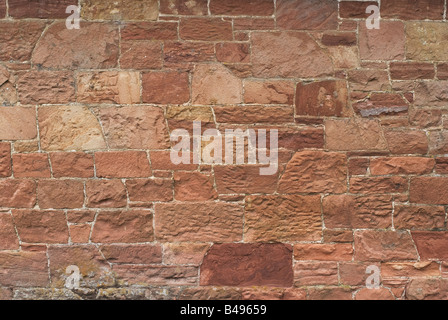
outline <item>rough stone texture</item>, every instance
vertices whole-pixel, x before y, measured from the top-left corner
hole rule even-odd
[[[411,235],[405,231],[382,231],[367,230],[363,231],[355,231],[355,252],[354,259],[360,261],[368,261],[409,260],[416,260],[418,256]]]
[[[49,281],[48,276],[47,258],[44,252],[24,252],[2,251],[0,254],[0,284],[5,287],[9,286],[16,287],[46,287]]]
[[[19,249],[19,240],[16,234],[14,225],[13,218],[10,213],[0,213],[0,237],[2,238],[2,242],[0,245],[0,250],[15,250]]]
[[[156,20],[158,16],[158,4],[157,0],[142,1],[110,0],[103,0],[99,2],[92,0],[83,0],[83,4],[81,13],[81,17],[87,20]]]
[[[316,77],[329,75],[333,74],[333,65],[331,60],[312,38],[306,34],[289,32],[261,33],[256,32],[252,34],[252,54],[253,72],[256,77]],[[302,48],[300,51],[294,48]],[[319,61],[319,63],[314,63],[314,61]]]
[[[234,76],[230,71],[220,64],[214,65],[197,65],[194,71],[192,83],[192,103],[202,105],[219,104],[237,104],[242,102],[242,84],[241,80]]]
[[[448,191],[447,186],[448,178],[444,177],[417,177],[410,180],[410,201],[414,203],[431,204],[448,204]],[[438,192],[434,192],[435,189]]]
[[[296,114],[300,115],[321,116],[347,116],[351,114],[347,103],[348,99],[347,84],[345,81],[340,80],[338,81],[329,81],[317,82],[309,84],[298,83],[296,91]]]
[[[332,196],[325,197],[322,204],[323,208],[323,213],[325,225],[328,228],[346,228],[350,229],[365,228],[389,228],[392,224],[392,211],[391,196],[364,196],[342,195],[330,195]]]
[[[140,77],[138,72],[124,72],[108,71],[95,73],[85,72],[79,74],[77,79],[78,95],[78,101],[84,103],[105,103],[128,104],[135,104],[140,103]]]
[[[151,171],[149,161],[146,152],[132,151],[127,151],[125,152],[99,152],[95,154],[96,175],[100,178],[142,178],[151,176]]]
[[[93,69],[97,68],[102,69],[113,68],[117,66],[119,50],[118,35],[118,31],[117,26],[100,23],[83,23],[79,29],[67,29],[65,23],[58,23],[52,25],[45,33],[38,43],[33,53],[32,62],[45,68],[58,69]]]
[[[0,0],[0,299],[105,300],[365,300],[448,299],[447,211],[448,201],[448,67],[445,0],[105,0]],[[226,129],[256,132],[256,161],[250,161],[247,138],[242,156],[233,142],[233,158],[211,161],[211,140],[203,139],[195,151],[194,122],[201,122],[201,134],[213,128],[225,139]],[[380,289],[366,289],[367,268],[373,264],[381,269]],[[369,30],[365,22],[374,13],[365,11],[370,4],[381,8],[380,30]],[[80,289],[65,288],[70,264],[81,269]],[[68,5],[81,6],[80,29],[68,29],[67,22],[76,27],[74,11],[66,13]],[[176,165],[171,158],[183,142],[184,162]],[[274,171],[263,176],[265,150]],[[274,140],[262,135],[278,132],[278,151]],[[191,151],[208,153],[198,161]],[[230,154],[229,145],[223,144],[223,156]]]
[[[92,112],[87,107],[77,106],[59,106],[55,107],[39,107],[38,114],[41,143],[42,149],[49,151],[66,151],[75,150],[79,151],[88,150],[104,149],[106,145],[99,122]]]
[[[445,211],[444,207],[438,206],[403,206],[395,206],[394,211],[394,224],[395,228],[400,229],[423,230],[435,230],[444,228],[445,216]]]
[[[18,210],[13,210],[12,212],[19,237],[20,237],[21,241],[29,243],[53,243],[51,244],[60,243],[67,243],[69,238],[69,234],[64,212],[60,211],[40,211]]]
[[[201,266],[201,285],[238,286],[252,286],[256,285],[261,286],[288,287],[292,285],[293,278],[291,246],[282,244],[215,244],[209,251],[204,260]]]
[[[387,150],[387,144],[382,132],[382,130],[378,122],[373,120],[349,119],[345,119],[343,120],[329,120],[325,121],[326,133],[326,140],[327,148],[331,150],[345,151],[366,150]]]
[[[142,83],[143,89],[142,94],[143,98],[143,102],[147,103],[162,104],[182,104],[187,102],[190,100],[189,81],[188,74],[179,72],[155,72],[151,73],[144,73],[142,76]]]
[[[156,239],[163,242],[178,242],[182,241],[207,242],[240,241],[242,236],[243,218],[242,219],[243,212],[241,207],[235,204],[228,203],[212,202],[206,203],[192,203],[156,204],[155,209],[155,228]],[[222,215],[223,211],[227,214]]]
[[[18,79],[18,100],[23,104],[62,104],[76,101],[75,100],[75,83],[72,72],[64,71],[31,71],[21,75]]]
[[[367,29],[366,25],[362,23],[360,25],[360,33],[359,37],[360,55],[361,59],[370,60],[401,60],[404,58],[405,46],[405,38],[404,23],[397,21],[381,21],[380,29]]]
[[[3,44],[0,49],[0,61],[18,61],[22,62],[29,61],[33,50],[41,34],[45,27],[45,22],[41,21],[0,21],[0,42]]]
[[[67,0],[45,1],[41,1],[13,0],[9,0],[8,3],[9,10],[8,11],[10,16],[16,19],[23,18],[55,19],[56,18],[63,19],[67,17],[66,8],[71,5],[78,5],[78,2],[75,0]]]
[[[265,241],[318,241],[321,237],[321,229],[322,223],[321,219],[320,196],[252,196],[246,198],[245,213],[245,240],[254,242]]]
[[[24,108],[20,107],[12,108],[8,108],[2,107],[0,110],[0,139],[5,140],[21,140],[34,139],[37,135],[36,117],[36,113],[34,108]]]
[[[277,3],[276,17],[278,26],[282,29],[291,30],[321,30],[336,29],[338,24],[337,19],[338,4],[335,1],[327,0],[317,2],[310,0],[301,1],[299,0],[279,0]]]
[[[152,212],[140,210],[133,210],[131,211],[110,211],[99,213],[92,231],[92,241],[99,243],[127,243],[150,242],[154,240],[153,229],[153,217]]]
[[[102,108],[97,111],[99,118],[104,131],[105,137],[110,147],[116,149],[165,149],[169,147],[169,138],[162,109],[148,106],[136,107],[109,108]]]
[[[322,152],[318,151],[305,151],[296,153],[292,159],[288,164],[284,173],[279,183],[279,192],[284,193],[322,193],[327,192],[342,193],[347,190],[346,179],[346,158],[343,154]]]
[[[38,184],[38,190],[37,195],[40,208],[46,209],[47,208],[61,209],[72,208],[82,208],[84,201],[84,185],[82,181],[70,180],[41,180]]]
[[[26,208],[32,208],[36,203],[36,182],[29,180],[16,180],[11,179],[7,180],[0,180],[0,203],[1,207]]]

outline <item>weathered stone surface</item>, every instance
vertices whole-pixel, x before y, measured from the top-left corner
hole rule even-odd
[[[416,84],[415,89],[415,105],[428,107],[429,106],[441,107],[447,104],[448,98],[448,94],[446,90],[446,86],[448,85],[448,81],[421,81]]]
[[[448,135],[448,131],[443,130],[445,131],[435,131],[429,132],[429,153],[432,154],[444,154],[448,153],[448,143],[447,139]]]
[[[38,113],[39,126],[40,130],[41,146],[43,150],[51,151],[88,150],[104,149],[106,146],[100,125],[97,119],[94,115],[87,107],[79,106],[58,106],[56,107],[43,107],[39,108]]]
[[[448,60],[448,55],[445,49],[446,48],[447,42],[446,37],[448,33],[448,28],[444,23],[430,22],[408,22],[406,25],[406,38],[407,58],[410,59],[423,61],[444,60]]]
[[[28,252],[20,251],[22,252],[2,251],[0,254],[0,285],[7,287],[9,286],[16,287],[44,287],[48,285],[49,280],[48,275],[47,258],[45,252]]]
[[[303,1],[297,0],[279,0],[277,3],[276,13],[277,23],[281,29],[292,30],[320,30],[337,29],[338,23],[338,4],[333,1],[329,0],[320,1],[318,2],[310,0]]]
[[[357,44],[357,37],[355,32],[341,32],[337,31],[339,32],[325,32],[322,37],[321,41],[323,45],[328,46],[353,46]]]
[[[364,117],[395,115],[406,114],[408,110],[409,106],[405,99],[399,94],[387,93],[372,93],[369,98],[363,101],[354,104],[353,107],[355,111]]]
[[[204,257],[210,247],[210,244],[174,243],[168,243],[163,245],[163,262],[166,264],[171,264],[182,265],[186,264],[198,266],[202,263]]]
[[[0,213],[0,236],[2,240],[0,244],[0,250],[19,250],[19,240],[17,236],[12,216],[10,213]]]
[[[120,64],[121,68],[126,69],[160,69],[163,67],[162,48],[162,43],[153,41],[126,41],[121,43],[121,51]]]
[[[212,175],[208,175],[197,172],[175,172],[174,175],[174,187],[175,199],[178,201],[204,201],[217,199],[218,195],[214,187],[214,180]]]
[[[164,242],[177,242],[181,241],[202,242],[208,242],[239,241],[242,239],[243,215],[243,210],[239,205],[228,203],[202,202],[204,203],[181,203],[159,204],[155,204],[155,228],[156,240]]]
[[[391,177],[354,177],[349,180],[351,193],[379,194],[398,193],[403,193],[407,192],[408,188],[408,179],[404,177],[398,177],[395,176]]]
[[[378,122],[374,120],[354,119],[345,119],[341,120],[325,120],[326,136],[326,142],[327,148],[331,150],[344,151],[367,150],[387,150],[387,144],[380,126]]]
[[[23,107],[19,107],[11,108],[2,107],[0,110],[0,140],[17,140],[34,139],[37,135],[36,117],[36,113],[34,108]]]
[[[241,43],[223,42],[225,43],[216,44],[215,51],[216,49],[216,56],[217,60],[223,63],[246,63],[250,62],[250,45],[245,43]]]
[[[390,150],[394,154],[426,154],[428,150],[428,142],[427,137],[424,131],[404,130],[397,131],[393,130],[389,130],[384,133],[388,145]]]
[[[78,208],[82,208],[84,201],[84,185],[82,181],[74,180],[41,180],[38,184],[38,200],[40,208],[50,209],[51,208],[55,209]]]
[[[86,178],[94,176],[94,164],[93,155],[81,152],[58,152],[50,154],[50,158],[52,167],[52,173],[55,178],[67,177],[71,177]]]
[[[179,33],[180,39],[187,40],[217,41],[229,41],[233,40],[232,26],[231,21],[227,21],[217,18],[207,19],[209,18],[184,18],[180,20]]]
[[[444,0],[425,0],[421,1],[391,0],[385,0],[381,2],[381,14],[382,18],[390,19],[415,20],[423,20],[427,19],[434,20],[442,20],[444,13]]]
[[[18,61],[22,62],[30,60],[32,52],[44,28],[46,23],[42,21],[0,21],[0,41],[2,45],[0,49],[0,61]]]
[[[271,0],[251,0],[243,2],[238,0],[223,1],[217,0],[212,0],[209,5],[210,11],[212,15],[228,15],[269,16],[274,13],[274,2]]]
[[[66,268],[71,265],[74,265],[78,267],[80,272],[80,288],[95,288],[107,286],[112,286],[114,283],[114,278],[112,272],[108,263],[102,256],[97,248],[92,245],[83,246],[51,246],[48,250],[49,263],[50,267],[51,287],[56,288],[64,288],[68,275],[66,272]]]
[[[405,38],[404,23],[397,21],[381,21],[380,29],[367,29],[366,24],[361,22],[360,27],[359,42],[361,59],[368,60],[400,60],[404,59],[405,47]]]
[[[245,209],[245,220],[244,235],[245,241],[251,242],[268,241],[316,241],[321,239],[322,235],[321,206],[319,196],[251,196],[246,198]]]
[[[294,86],[292,82],[286,81],[268,81],[248,80],[244,82],[244,99],[245,103],[266,104],[293,104],[294,96]]]
[[[366,288],[364,288],[357,292],[357,293],[355,297],[355,300],[370,300],[368,301],[375,300],[385,301],[388,300],[395,300],[394,296],[389,289],[383,288],[372,289]]]
[[[190,66],[191,63],[198,62],[208,62],[215,61],[215,49],[213,43],[201,42],[169,41],[165,41],[163,48],[164,58],[164,62],[165,66],[178,66],[180,65],[186,69],[191,70],[193,69],[193,65]]]
[[[96,176],[100,178],[142,178],[151,176],[152,174],[147,153],[143,151],[121,151],[117,152],[99,152],[95,153]]]
[[[347,177],[346,156],[342,154],[318,151],[305,151],[301,152],[297,152],[287,166],[279,184],[278,192],[283,193],[323,193],[327,192],[342,193],[347,190]]]
[[[147,103],[162,104],[182,104],[188,102],[190,99],[189,78],[187,73],[171,71],[169,72],[158,72],[144,73],[142,76],[142,94],[143,102]]]
[[[341,18],[348,18],[367,19],[370,14],[366,12],[367,7],[371,5],[375,5],[378,6],[378,2],[376,1],[341,1],[339,4],[339,13]]]
[[[395,228],[400,229],[423,230],[430,230],[443,229],[444,225],[445,215],[445,211],[443,207],[439,206],[412,206],[396,205],[394,209],[394,224]]]
[[[448,232],[437,232],[417,231],[413,231],[412,236],[417,248],[420,258],[426,260],[430,259],[435,260],[444,260],[448,259],[448,253],[446,249],[448,242]]]
[[[242,166],[218,166],[214,167],[217,190],[219,194],[232,194],[239,193],[237,194],[258,193],[274,193],[277,187],[278,175],[260,175],[260,166]]]
[[[171,180],[163,179],[159,179],[143,179],[127,180],[126,185],[128,192],[130,201],[148,202],[159,201],[171,201],[173,198],[173,183]]]
[[[16,228],[21,241],[29,243],[68,243],[69,235],[66,219],[63,211],[42,211],[20,210],[13,210],[12,212]]]
[[[255,32],[252,35],[252,54],[253,72],[256,77],[294,77],[298,78],[311,77],[319,77],[334,74],[333,65],[331,60],[310,36],[304,33],[282,32],[263,33]],[[301,48],[301,50],[296,50],[296,48]]]
[[[330,228],[345,228],[349,229],[370,228],[389,228],[392,224],[392,196],[365,196],[343,195],[331,195],[324,198],[322,204],[325,227]]]
[[[162,247],[158,245],[152,245],[148,244],[140,245],[123,245],[104,245],[100,247],[100,251],[104,256],[107,261],[111,263],[128,264],[153,264],[162,263]]]
[[[208,15],[208,9],[207,0],[195,0],[188,2],[181,0],[160,0],[160,13],[164,14],[187,15]]]
[[[100,2],[92,0],[84,0],[82,6],[81,17],[87,20],[120,20],[118,21],[127,20],[157,20],[158,14],[158,1],[156,0],[141,1],[111,0],[103,0]]]
[[[103,211],[99,213],[92,230],[92,241],[98,243],[129,243],[150,242],[154,240],[153,223],[153,216],[150,211],[138,210],[132,210],[130,211]]]
[[[393,158],[380,158],[372,159],[370,163],[370,170],[372,175],[408,175],[412,174],[419,175],[428,174],[432,172],[434,168],[435,164],[435,160],[431,158],[407,157],[397,157]]]
[[[315,82],[308,84],[298,83],[296,91],[296,114],[300,115],[321,116],[350,116],[350,110],[348,104],[348,98],[347,85],[346,81],[340,80],[336,81],[329,81]]]
[[[245,107],[237,106],[233,107],[225,106],[217,106],[213,108],[216,118],[216,122],[233,124],[238,123],[243,124],[266,123],[292,123],[294,120],[294,111],[292,107],[261,106],[251,106]]]
[[[292,258],[292,249],[290,245],[280,244],[214,244],[204,259],[201,268],[201,277],[200,281],[201,285],[236,286],[259,286],[282,287],[290,287],[293,281]]]
[[[36,182],[29,180],[11,180],[4,180],[0,181],[0,207],[26,208],[32,208],[36,203]]]
[[[356,70],[349,70],[348,75],[349,85],[353,91],[383,91],[390,90],[391,86],[388,73],[386,70],[368,69],[358,69]]]
[[[37,1],[17,0],[10,0],[8,3],[9,12],[9,16],[17,19],[26,18],[53,19],[64,19],[68,16],[65,11],[68,6],[73,5],[78,5],[78,2],[75,0],[65,0],[47,1],[43,1],[35,2]]]
[[[431,63],[409,62],[392,62],[390,66],[391,79],[396,80],[412,80],[429,79],[433,79],[435,75],[434,65]]]
[[[87,225],[71,225],[69,226],[70,234],[70,238],[71,242],[76,244],[85,243],[89,243],[90,239],[91,229],[91,225],[85,224]]]
[[[51,178],[51,173],[48,159],[48,155],[43,153],[33,153],[29,154],[13,154],[14,178]]]
[[[448,279],[426,278],[428,279],[422,278],[418,279],[412,279],[406,288],[406,298],[410,300],[444,300],[448,299]]]
[[[86,186],[87,206],[95,208],[118,208],[125,207],[127,203],[125,186],[121,181],[117,180],[91,180],[86,182]]]
[[[98,113],[109,147],[116,149],[164,149],[169,148],[169,140],[168,133],[165,122],[163,110],[157,107],[145,106],[137,107],[133,106],[131,107],[123,107],[117,108],[111,107],[98,109]]]
[[[355,231],[355,260],[362,261],[368,261],[409,260],[417,260],[418,256],[411,235],[405,231],[385,231],[365,230],[363,231]]]
[[[416,177],[411,179],[410,186],[410,200],[412,203],[431,204],[442,204],[440,205],[448,204],[448,178],[444,177]],[[437,192],[433,191],[437,190]]]
[[[126,23],[121,32],[122,40],[178,40],[178,23],[176,22],[161,21],[153,22],[148,22],[144,22],[134,23]]]
[[[58,69],[92,69],[97,68],[104,69],[116,67],[118,62],[119,48],[119,39],[117,26],[109,24],[99,23],[82,23],[79,29],[67,29],[64,21],[59,23],[54,24],[47,30],[38,43],[33,53],[32,62],[45,68]]]
[[[140,103],[140,77],[138,72],[124,71],[106,71],[97,73],[87,72],[78,73],[77,82],[78,94],[77,98],[79,102],[88,103],[105,103],[128,104],[136,104]]]
[[[336,262],[296,262],[294,265],[294,284],[296,287],[303,286],[328,285],[338,285],[338,266]]]
[[[113,270],[118,282],[121,286],[144,286],[144,287],[157,285],[170,286],[183,286],[194,285],[197,283],[198,273],[198,268],[190,266],[175,266],[153,265],[146,266],[132,265],[114,265]]]
[[[218,104],[235,104],[242,103],[242,81],[231,73],[232,72],[220,64],[214,64],[210,65],[200,64],[202,65],[197,65],[194,71],[192,83],[192,103],[203,105]]]
[[[339,301],[348,300],[352,300],[353,289],[345,287],[338,287],[332,286],[334,287],[310,287],[308,290],[308,300],[326,301],[330,301],[334,300]]]
[[[351,261],[353,254],[353,249],[352,244],[305,244],[294,244],[294,260],[310,261],[314,260],[319,261]]]
[[[76,101],[75,100],[75,84],[72,72],[64,71],[29,71],[19,76],[17,84],[19,101],[23,104],[62,104]]]
[[[348,243],[349,243],[353,242],[353,232],[350,230],[336,230],[324,229],[323,234],[324,243],[325,242]]]

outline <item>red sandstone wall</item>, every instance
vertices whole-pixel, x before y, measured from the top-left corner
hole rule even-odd
[[[126,298],[135,299],[448,299],[448,242],[447,221],[448,191],[448,29],[446,0],[381,0],[380,29],[367,29],[367,5],[380,5],[376,1],[288,0],[56,0],[52,1],[0,0],[0,299]],[[260,175],[260,164],[174,164],[169,156],[175,143],[169,137],[177,129],[192,131],[195,120],[205,129],[252,129],[278,133],[278,170],[272,175]],[[67,29],[68,5],[81,5],[80,29]],[[367,267],[378,266],[382,281],[370,290]],[[75,266],[80,272],[79,288],[68,288],[69,266]]]

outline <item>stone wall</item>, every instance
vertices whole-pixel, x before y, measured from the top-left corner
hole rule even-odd
[[[448,299],[448,242],[447,219],[448,195],[448,35],[447,0],[409,0],[353,1],[319,0],[76,0],[0,0],[0,299],[376,299]],[[278,170],[272,175],[260,175],[260,164],[172,163],[171,154],[175,129],[191,133],[194,120],[204,129],[251,129],[278,133]],[[380,7],[380,29],[368,29],[368,4]],[[67,27],[67,18],[77,10],[65,11],[69,5],[81,6],[79,29]],[[70,288],[68,266],[79,268],[79,287]],[[371,268],[379,267],[381,283],[371,289],[369,279]]]

